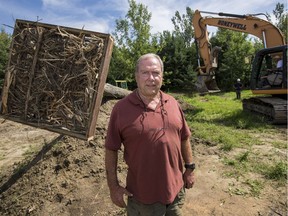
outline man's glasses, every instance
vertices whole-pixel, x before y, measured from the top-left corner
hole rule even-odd
[[[144,72],[139,72],[140,77],[147,79],[148,78],[152,76],[155,80],[157,78],[161,78],[161,76],[162,76],[160,72],[156,71],[154,72],[142,71]]]

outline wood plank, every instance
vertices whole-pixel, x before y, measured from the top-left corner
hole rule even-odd
[[[95,133],[98,116],[102,100],[107,76],[113,48],[113,38],[108,34],[54,25],[17,19],[15,24],[14,33],[12,39],[11,48],[2,93],[0,113],[4,115],[3,118],[40,128],[85,140],[89,140],[93,139]],[[40,91],[33,91],[33,83],[38,74],[37,65],[43,63],[45,58],[40,60],[38,55],[44,50],[41,45],[42,39],[46,41],[47,37],[46,33],[49,35],[57,34],[57,37],[75,37],[77,42],[81,43],[81,39],[91,43],[95,52],[91,54],[97,57],[97,68],[94,74],[92,70],[86,71],[78,71],[81,76],[88,72],[94,78],[88,77],[83,77],[85,85],[75,89],[73,97],[67,97],[63,106],[59,106],[60,113],[56,112],[58,106],[53,106],[67,95],[65,94],[60,98],[57,97],[56,91],[47,89],[41,101],[45,103],[40,103],[34,102],[33,98],[37,98],[38,96],[42,96],[41,89],[35,89]],[[15,97],[9,101],[9,94],[18,93],[16,88],[12,88],[11,82],[15,78],[22,79],[17,77],[17,73],[22,73],[17,67],[19,63],[10,61],[13,55],[15,59],[18,56],[22,62],[29,61],[30,67],[25,69],[27,73],[27,82],[21,82],[16,85],[22,84],[25,90],[19,93],[24,92],[25,97],[20,98],[23,100],[15,100]],[[30,34],[30,29],[32,30],[33,42],[37,44],[34,52],[34,44],[29,48],[30,54],[33,58],[25,58],[25,55],[20,55],[13,47],[16,41],[18,46],[23,47],[24,42],[19,35],[24,30],[28,30]],[[47,75],[51,65],[55,64],[60,71],[61,67],[55,61],[46,63],[47,74],[45,79],[37,79],[45,83],[50,81]],[[57,81],[62,78],[68,76],[69,70],[61,70],[66,73],[53,77]],[[81,59],[71,58],[71,61],[76,61]],[[91,91],[86,94],[85,87]],[[56,96],[54,102],[50,95]],[[47,103],[43,101],[43,98],[47,98]],[[37,111],[41,111],[41,115],[37,115]],[[7,70],[14,66],[16,69]],[[76,104],[75,97],[80,103]],[[82,108],[81,103],[87,105]],[[91,62],[95,58],[89,58]],[[70,90],[65,88],[66,93]],[[99,47],[96,46],[99,40]],[[12,55],[12,48],[15,53]],[[31,110],[31,106],[36,107]],[[89,61],[86,65],[90,66]],[[66,130],[64,127],[70,127]],[[71,62],[71,66],[75,63]],[[74,76],[69,80],[73,80]],[[21,107],[20,111],[17,107]],[[48,87],[53,87],[49,84]]]
[[[102,63],[100,71],[101,71],[98,84],[97,90],[97,94],[95,96],[94,101],[94,107],[90,117],[90,125],[87,132],[87,137],[91,140],[93,136],[94,137],[98,115],[100,108],[103,96],[104,90],[104,86],[106,82],[107,75],[109,70],[109,66],[112,55],[113,47],[113,38],[109,36],[106,40],[105,54],[104,61]]]
[[[29,75],[29,82],[27,91],[26,95],[25,112],[24,110],[25,118],[27,118],[27,112],[29,104],[30,98],[30,94],[32,85],[32,81],[33,81],[36,68],[36,65],[38,60],[38,56],[40,48],[43,35],[43,29],[41,27],[37,27],[37,31],[39,34],[38,38],[34,55],[33,60],[31,71]]]

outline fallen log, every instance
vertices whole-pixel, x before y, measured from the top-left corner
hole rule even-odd
[[[124,98],[126,96],[131,93],[131,91],[126,89],[121,88],[110,84],[108,83],[106,83],[104,87],[104,92],[103,96],[106,97],[112,97],[116,99]]]

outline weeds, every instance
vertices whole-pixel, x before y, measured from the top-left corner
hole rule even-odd
[[[236,178],[237,178],[242,175],[250,169],[246,167],[249,167],[249,160],[248,155],[249,157],[249,151],[245,151],[244,153],[240,153],[239,155],[235,156],[235,158],[234,159],[230,159],[226,157],[223,160],[224,164],[228,165],[229,166],[233,168],[228,172],[226,172],[226,176],[232,176]]]
[[[281,149],[286,149],[287,147],[287,143],[277,141],[273,141],[272,144],[274,147]]]
[[[221,149],[225,151],[230,151],[236,147],[241,147],[248,148],[253,145],[261,143],[260,139],[251,136],[251,134],[264,132],[275,129],[274,125],[267,124],[262,116],[255,115],[242,111],[242,102],[238,100],[235,100],[235,95],[234,91],[229,93],[223,93],[215,95],[211,95],[188,97],[183,96],[183,99],[194,107],[193,111],[186,113],[186,118],[190,127],[194,129],[193,135],[199,138],[218,143],[221,145]],[[245,99],[253,95],[247,91],[243,91],[242,95]],[[279,142],[277,145],[281,145]]]
[[[287,163],[283,162],[284,161],[280,161],[275,164],[268,166],[266,170],[265,170],[263,174],[264,174],[266,178],[276,180],[282,181],[286,181],[287,179]]]
[[[238,180],[246,176],[248,173],[258,177],[262,174],[263,180],[275,180],[282,183],[287,180],[287,161],[276,162],[275,158],[279,157],[271,152],[266,155],[260,155],[254,151],[253,145],[258,145],[267,144],[267,140],[275,148],[287,149],[287,143],[283,140],[272,140],[279,132],[278,128],[272,125],[268,124],[264,117],[254,114],[248,113],[242,110],[242,102],[239,100],[235,100],[235,92],[229,93],[221,93],[216,95],[194,96],[181,96],[185,101],[195,108],[185,113],[186,118],[189,125],[193,130],[193,136],[213,143],[217,143],[219,147],[225,155],[223,162],[229,169],[224,169],[223,174],[228,177],[233,177]],[[255,180],[249,179],[242,182],[251,188],[249,193],[253,196],[258,196],[263,188],[263,184],[259,179]],[[244,195],[249,192],[240,188],[233,189],[231,188],[230,192],[235,194]],[[228,155],[228,151],[232,151],[237,148],[244,150],[236,156]],[[242,98],[247,98],[253,96],[250,91],[242,91]]]
[[[237,188],[239,187],[235,188],[229,187],[229,192],[231,196],[232,194],[239,195],[244,195],[242,196],[249,194],[249,192],[241,188]]]
[[[238,161],[242,163],[243,162],[247,162],[248,160],[249,151],[247,151],[245,152],[238,156],[240,157],[236,158],[238,159]]]
[[[263,182],[259,181],[260,180],[255,180],[247,179],[245,183],[250,187],[250,191],[251,195],[255,197],[259,197],[260,194],[264,187]]]

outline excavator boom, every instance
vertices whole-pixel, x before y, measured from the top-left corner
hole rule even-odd
[[[216,83],[215,78],[215,72],[218,66],[218,53],[222,49],[218,47],[212,48],[212,47],[209,41],[207,26],[211,26],[223,28],[241,32],[250,34],[255,36],[262,40],[265,48],[268,48],[276,46],[284,45],[285,43],[284,37],[281,31],[275,26],[269,22],[265,20],[259,18],[252,15],[241,15],[225,13],[219,13],[207,12],[196,10],[194,14],[192,22],[194,29],[195,37],[195,41],[197,45],[198,51],[200,55],[198,58],[198,79],[196,85],[200,93],[204,93],[211,92],[220,91]],[[218,17],[202,17],[201,13],[207,13],[220,16]],[[200,57],[203,59],[204,65],[201,65]]]
[[[192,22],[194,29],[196,46],[198,50],[198,57],[197,80],[196,85],[200,94],[211,93],[211,92],[220,91],[215,80],[215,72],[218,66],[218,54],[221,48],[217,47],[212,47],[210,43],[207,29],[207,25],[217,27],[223,28],[250,34],[255,36],[262,40],[265,48],[257,52],[254,58],[250,81],[251,89],[253,94],[260,94],[263,96],[250,98],[243,100],[243,109],[255,112],[268,117],[273,123],[278,124],[287,123],[287,46],[285,42],[284,36],[278,28],[268,21],[259,18],[254,15],[242,15],[223,13],[215,13],[196,10]],[[282,58],[282,66],[273,68],[272,60],[277,58]],[[208,13],[219,17],[202,17],[200,13]],[[200,58],[202,58],[204,65],[201,65]]]
[[[262,40],[265,48],[268,48],[276,46],[284,45],[285,43],[284,37],[280,29],[268,21],[259,18],[251,15],[240,15],[225,13],[218,13],[219,16],[230,16],[225,18],[219,17],[207,17],[203,18],[200,13],[200,11],[196,10],[193,18],[193,22],[195,32],[195,38],[200,38],[197,40],[201,40],[203,32],[207,32],[206,25],[211,26],[219,27],[250,34],[255,36]],[[203,41],[208,38],[202,38]],[[200,28],[197,30],[195,28]]]

